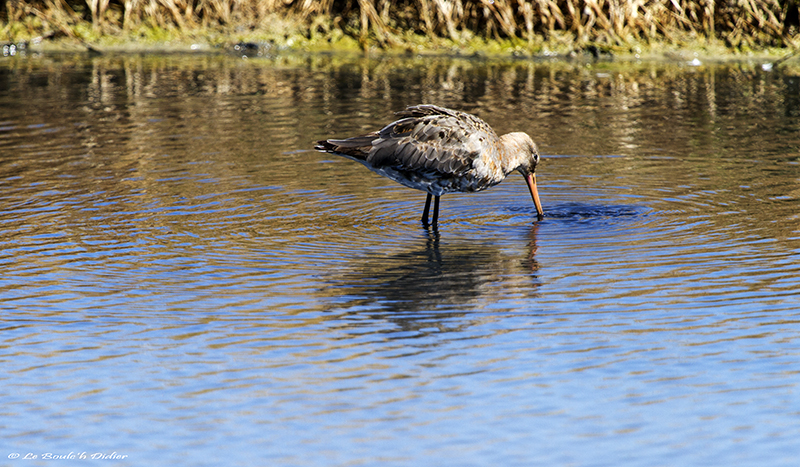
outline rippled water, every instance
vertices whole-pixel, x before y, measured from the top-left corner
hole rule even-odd
[[[53,465],[46,455],[116,454],[113,465],[796,465],[799,445],[800,271],[800,71],[790,66],[766,74],[755,62],[719,65],[542,63],[410,58],[378,60],[317,56],[251,60],[206,56],[87,57],[66,55],[13,57],[0,61],[0,328],[2,464]],[[444,196],[438,230],[426,229],[418,222],[425,195],[394,184],[352,162],[312,151],[314,140],[372,130],[408,104],[435,103],[478,113],[500,132],[527,131],[538,141],[545,160],[536,171],[546,215],[540,223],[520,175],[480,194]]]

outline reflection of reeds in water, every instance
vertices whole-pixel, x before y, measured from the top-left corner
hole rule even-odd
[[[53,77],[45,88],[36,84],[28,62],[9,62],[8,67],[20,77],[18,86],[8,89],[8,94],[22,96],[24,101],[36,102],[44,96],[59,99],[71,85],[92,96],[92,105],[81,107],[93,126],[86,135],[108,124],[108,134],[117,134],[119,122],[129,122],[132,133],[150,128],[153,116],[163,117],[175,112],[173,98],[155,99],[159,96],[193,97],[191,108],[182,108],[179,115],[191,115],[198,134],[225,135],[221,122],[239,122],[255,115],[270,115],[256,125],[260,133],[271,127],[277,152],[309,148],[322,136],[375,130],[377,124],[393,117],[392,112],[413,103],[432,102],[478,114],[500,132],[525,131],[535,135],[546,152],[576,151],[580,153],[635,155],[643,148],[658,148],[659,153],[686,154],[698,151],[697,146],[712,146],[720,155],[737,142],[739,120],[752,120],[752,115],[763,115],[763,128],[781,128],[783,115],[797,115],[800,106],[790,80],[758,71],[756,64],[702,68],[689,73],[682,67],[651,63],[601,73],[578,64],[523,61],[493,63],[431,58],[351,61],[331,56],[300,57],[288,55],[271,59],[269,66],[253,61],[246,64],[211,55],[182,61],[170,56],[124,58],[122,67],[115,56],[92,60],[91,77],[68,72],[83,63],[64,61],[50,71]],[[43,122],[56,115],[50,105],[33,105],[28,113],[40,116],[31,123]],[[708,141],[693,141],[697,124],[708,128]],[[307,180],[302,171],[285,175],[302,189]],[[785,67],[782,77],[800,75],[800,67]],[[692,119],[693,125],[668,126],[666,122]],[[130,142],[147,141],[147,134],[136,134]],[[769,133],[748,132],[748,138],[768,137]],[[342,193],[351,194],[352,186]]]
[[[345,0],[22,0],[15,2],[4,2],[0,7],[0,18],[11,24],[33,14],[53,29],[66,29],[69,25],[90,20],[96,30],[109,32],[119,28],[129,29],[144,22],[187,30],[200,26],[233,26],[255,29],[269,29],[275,17],[294,18],[312,33],[318,28],[328,32],[334,27],[359,38],[362,43],[375,42],[385,45],[401,44],[405,32],[416,32],[432,38],[448,37],[459,42],[475,35],[491,38],[533,39],[561,34],[574,37],[579,43],[596,42],[612,45],[641,40],[658,40],[679,41],[685,37],[722,38],[731,46],[760,45],[794,45],[793,39],[798,27],[798,7],[797,3],[774,0],[742,0],[718,2],[713,0]]]
[[[90,60],[75,55],[55,62],[12,60],[5,64],[14,78],[6,93],[27,104],[25,111],[11,104],[5,117],[15,129],[7,132],[4,147],[13,147],[20,166],[6,167],[9,175],[36,161],[60,184],[67,175],[74,179],[103,180],[96,193],[126,189],[158,194],[156,200],[239,192],[243,178],[268,191],[313,200],[304,209],[310,214],[333,198],[362,205],[376,195],[375,187],[394,185],[348,161],[320,164],[322,156],[312,151],[314,141],[326,136],[371,131],[409,103],[434,102],[479,114],[499,132],[524,131],[534,135],[544,155],[541,182],[549,193],[571,186],[558,177],[583,177],[587,187],[626,185],[625,179],[656,184],[659,196],[678,196],[706,189],[730,194],[731,202],[746,209],[755,219],[753,225],[777,226],[773,212],[763,209],[763,197],[750,195],[744,186],[769,184],[774,196],[796,195],[796,153],[779,134],[794,131],[800,102],[791,78],[800,75],[800,68],[792,64],[778,73],[761,73],[756,64],[738,64],[694,69],[652,62],[616,68],[601,73],[580,63],[492,62],[424,57],[351,61],[339,56],[281,55],[273,59],[242,61],[214,55],[183,57],[168,55],[115,57],[108,55]],[[378,198],[398,201],[354,216],[355,208],[327,209],[324,214],[285,216],[281,207],[268,216],[259,207],[256,225],[280,238],[297,238],[298,233],[344,224],[350,232],[415,215],[424,201],[418,193],[398,187],[380,192]],[[129,209],[134,217],[146,218],[151,208],[146,202],[137,210],[115,203],[104,203],[101,210]],[[520,178],[505,182],[523,203],[531,203]],[[181,215],[181,232],[209,223]],[[46,138],[54,157],[29,143],[30,138]],[[197,183],[209,177],[205,165],[189,161],[211,161],[217,182]],[[165,160],[180,176],[165,185]],[[71,215],[95,218],[96,211],[73,210]],[[791,236],[795,221],[779,235]],[[449,214],[460,203],[450,201]],[[83,225],[75,221],[52,225]],[[32,137],[31,131],[49,131]],[[55,159],[64,165],[55,171]],[[311,191],[309,174],[315,174]]]

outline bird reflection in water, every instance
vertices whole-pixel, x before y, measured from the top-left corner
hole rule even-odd
[[[366,310],[381,309],[381,317],[402,323],[402,327],[409,330],[433,326],[430,313],[435,313],[434,320],[486,309],[513,311],[520,300],[536,298],[540,284],[537,274],[539,265],[535,257],[537,248],[536,237],[539,224],[532,224],[528,233],[524,254],[509,253],[509,246],[486,241],[480,242],[465,240],[442,240],[436,228],[428,228],[422,242],[406,251],[387,256],[371,256],[353,259],[353,269],[332,280],[338,290],[345,291],[349,299],[344,306],[358,311],[353,313],[363,314]],[[392,312],[389,317],[382,314],[387,311]]]

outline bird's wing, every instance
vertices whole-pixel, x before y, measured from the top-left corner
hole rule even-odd
[[[402,118],[388,125],[378,132],[372,141],[366,161],[375,168],[390,167],[400,170],[437,172],[441,174],[460,175],[471,169],[475,160],[485,151],[496,151],[498,140],[496,133],[482,120],[469,114],[431,105],[422,105],[408,108],[396,114]]]

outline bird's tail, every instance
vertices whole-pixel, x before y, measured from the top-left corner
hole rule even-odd
[[[361,160],[366,159],[373,142],[376,138],[376,134],[371,134],[344,139],[332,139],[317,141],[315,149],[320,151],[332,153]]]

